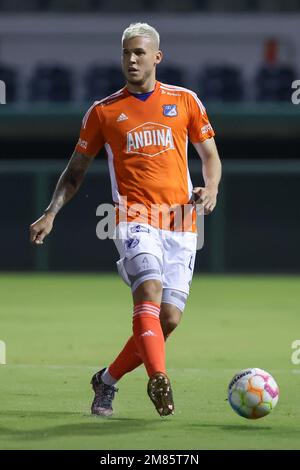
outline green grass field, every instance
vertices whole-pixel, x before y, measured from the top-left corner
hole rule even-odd
[[[0,303],[0,340],[5,341],[7,348],[7,364],[0,366],[0,449],[292,449],[300,449],[300,404],[299,400],[300,380],[300,367],[291,363],[291,341],[300,338],[300,278],[294,277],[195,277],[187,307],[181,324],[167,342],[167,367],[173,385],[176,411],[176,416],[160,419],[146,393],[147,377],[142,367],[122,379],[115,402],[115,415],[110,419],[90,417],[89,412],[92,394],[89,382],[92,374],[112,360],[131,333],[131,306],[130,291],[117,276],[75,275],[0,275],[1,292]],[[273,414],[258,421],[245,420],[233,412],[226,400],[227,385],[235,372],[248,367],[260,367],[272,373],[280,386],[280,400]]]

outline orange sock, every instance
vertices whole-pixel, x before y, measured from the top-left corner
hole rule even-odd
[[[164,338],[159,318],[160,310],[160,305],[147,301],[134,305],[133,326],[133,332],[136,345],[147,371],[149,378],[156,372],[166,372],[165,365],[165,347]]]
[[[125,345],[123,349],[111,365],[109,366],[108,370],[111,376],[117,380],[120,380],[121,377],[127,373],[133,370],[143,363],[140,354],[136,345],[135,340],[133,336],[131,336]]]
[[[131,336],[128,340],[124,347],[117,357],[113,362],[108,368],[110,375],[118,381],[127,373],[131,372],[133,370],[143,364],[142,360],[135,341],[134,336]],[[165,342],[170,335],[170,334],[165,335]]]

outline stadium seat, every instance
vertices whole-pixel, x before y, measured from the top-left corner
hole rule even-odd
[[[162,82],[165,83],[173,85],[185,86],[182,69],[179,66],[175,65],[165,66],[160,64],[157,68],[157,79]]]
[[[136,13],[137,12],[141,12],[150,8],[152,11],[153,7],[153,0],[132,0],[129,2],[124,2],[124,0],[112,0],[108,1],[102,0],[88,0],[89,9],[96,10],[100,10],[104,12],[112,12],[125,13],[132,12]]]
[[[29,99],[35,102],[39,101],[52,102],[67,102],[71,100],[72,96],[72,82],[73,82],[71,70],[65,66],[59,65],[39,65],[35,70],[29,82]]]
[[[17,71],[12,67],[6,64],[2,63],[0,63],[0,80],[4,81],[4,82],[6,86],[6,101],[8,104],[16,101],[18,93],[17,90],[17,86],[18,82],[17,77]]]
[[[235,66],[229,65],[211,65],[204,68],[200,74],[199,79],[199,93],[201,97],[207,101],[232,102],[242,101],[244,94],[244,85],[241,70]]]
[[[255,78],[256,90],[256,97],[258,101],[290,101],[291,97],[291,83],[297,78],[295,69],[291,66],[273,65],[263,65],[258,71]]]
[[[88,2],[84,2],[81,0],[36,0],[38,10],[61,12],[84,12],[89,10],[89,6]]]
[[[92,64],[88,69],[85,75],[84,80],[84,86],[85,90],[84,95],[85,100],[88,101],[98,100],[107,96],[117,91],[125,85],[125,81],[120,67],[116,66],[104,66],[100,64]]]

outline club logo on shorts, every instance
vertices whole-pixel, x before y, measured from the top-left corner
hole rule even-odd
[[[169,117],[174,117],[178,115],[177,106],[176,104],[171,104],[173,105],[163,105],[163,115]]]
[[[145,232],[148,233],[151,231],[148,228],[141,225],[136,225],[130,228],[131,233]]]
[[[128,239],[125,243],[126,247],[129,249],[133,248],[139,244],[139,240],[135,238],[132,238]]]

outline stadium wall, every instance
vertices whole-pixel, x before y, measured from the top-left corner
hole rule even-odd
[[[161,33],[163,50],[168,64],[179,65],[185,69],[187,78],[187,87],[196,88],[196,78],[200,68],[205,65],[226,63],[238,66],[242,69],[246,80],[250,83],[257,68],[262,63],[264,42],[270,38],[277,38],[279,45],[279,60],[283,63],[294,65],[300,64],[300,50],[298,46],[300,15],[296,14],[198,14],[148,14],[142,13],[129,15],[89,14],[65,14],[29,15],[0,14],[0,60],[20,68],[27,79],[37,63],[61,62],[74,68],[78,79],[77,96],[81,96],[82,92],[79,81],[79,77],[86,67],[94,62],[120,65],[120,37],[123,30],[130,23],[136,21],[146,21],[154,25]],[[249,85],[248,92],[251,98],[252,89]],[[26,88],[22,91],[26,96]]]
[[[300,181],[300,161],[261,161],[226,161],[219,196],[218,206],[212,215],[205,217],[205,227],[204,248],[198,252],[195,268],[196,272],[223,273],[300,273],[300,253],[298,246],[300,235],[300,222],[295,209]],[[29,224],[39,217],[47,205],[59,175],[64,166],[63,162],[57,161],[29,162],[31,161],[0,161],[0,197],[3,202],[1,213],[1,246],[0,271],[109,271],[116,272],[115,262],[119,258],[112,240],[99,240],[96,236],[96,226],[100,219],[95,213],[99,204],[111,202],[110,184],[106,164],[97,162],[92,166],[81,189],[72,202],[65,207],[56,219],[54,229],[42,247],[34,247],[29,244]],[[191,162],[190,167],[193,182],[199,182],[200,162]]]

